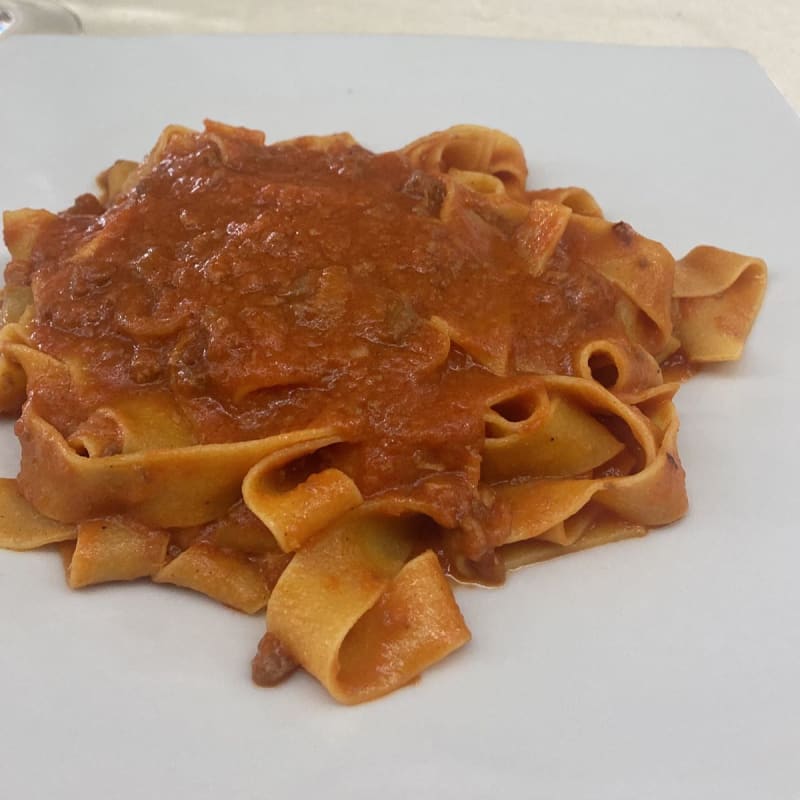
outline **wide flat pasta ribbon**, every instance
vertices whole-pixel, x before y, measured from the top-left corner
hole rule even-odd
[[[173,449],[161,449],[95,458],[82,457],[75,453],[56,429],[42,418],[28,405],[21,416],[19,430],[22,447],[21,471],[18,479],[20,491],[33,506],[49,517],[65,522],[75,522],[112,513],[125,514],[146,525],[158,528],[200,524],[223,516],[241,495],[241,484],[248,470],[267,455],[306,440],[323,438],[332,434],[329,429],[305,430],[254,440],[224,444],[197,445]]]
[[[261,460],[248,471],[241,486],[245,504],[269,529],[282,549],[287,552],[297,550],[307,539],[325,528],[346,512],[362,503],[363,498],[355,483],[341,470],[330,468],[313,473],[292,487],[281,487],[280,471],[295,460],[342,441],[340,437],[330,436],[325,438],[311,439],[277,451]]]
[[[118,518],[86,520],[78,525],[75,545],[66,561],[67,582],[71,588],[79,588],[90,585],[115,581],[128,581],[155,575],[163,566],[166,561],[170,535],[164,531],[148,529],[125,522]]]
[[[496,496],[508,504],[511,514],[511,533],[506,544],[542,539],[565,547],[578,543],[583,534],[576,537],[561,526],[588,507],[597,504],[614,513],[613,517],[628,531],[628,526],[654,526],[670,523],[684,515],[687,509],[684,472],[677,453],[678,418],[668,392],[661,392],[660,422],[665,425],[661,440],[643,468],[628,475],[577,479],[534,479],[495,487]],[[611,535],[607,524],[604,535]],[[517,551],[525,550],[521,544]]]
[[[164,565],[151,576],[156,583],[167,583],[190,589],[206,595],[217,601],[246,613],[254,613],[264,608],[269,597],[269,589],[264,575],[256,562],[239,553],[218,547],[208,542],[197,542]]]
[[[588,472],[613,458],[625,447],[601,424],[579,406],[557,395],[550,404],[548,418],[531,431],[487,439],[484,446],[481,479],[491,483],[528,476],[538,478],[571,476]]]
[[[119,401],[115,405],[99,408],[67,439],[69,446],[80,454],[97,457],[109,454],[128,454],[158,449],[174,449],[198,444],[188,423],[182,415],[171,397],[163,394],[154,396],[140,393]]]
[[[321,682],[335,699],[348,704],[374,699],[408,683],[424,670],[467,642],[470,636],[434,552],[426,551],[407,562],[413,546],[413,518],[391,518],[362,506],[342,519],[295,555],[274,589],[267,610],[267,629],[279,638],[298,662]]]
[[[565,242],[571,257],[590,266],[621,290],[653,326],[652,331],[631,319],[629,333],[651,352],[659,352],[672,333],[671,299],[674,276],[674,260],[668,251],[659,243],[641,236],[625,223],[612,223],[600,218],[572,214],[565,231]]]
[[[594,197],[585,189],[581,187],[563,187],[532,190],[526,192],[525,196],[528,201],[542,200],[567,206],[575,213],[581,215],[602,218],[603,214],[601,209]]]
[[[627,521],[607,512],[591,524],[576,537],[565,536],[557,540],[543,536],[506,545],[498,550],[507,569],[512,570],[580,551],[627,539],[645,536],[648,531],[645,526]]]
[[[619,397],[627,402],[629,397],[641,390],[662,384],[663,378],[659,363],[648,351],[638,344],[612,340],[595,340],[585,344],[576,357],[577,374],[581,377],[594,380],[603,385]]]
[[[507,194],[514,199],[523,197],[527,173],[527,166],[524,154],[518,142],[502,131],[471,125],[457,125],[415,140],[401,150],[413,164],[427,171],[446,173],[451,169],[489,174],[495,176],[504,184]]]
[[[30,505],[19,493],[15,479],[0,478],[0,547],[12,550],[31,550],[47,545],[75,539],[77,535],[77,529],[75,525],[59,522],[43,515]]]
[[[735,360],[739,358],[763,299],[766,287],[766,266],[763,260],[702,245],[693,249],[676,264],[674,295],[677,308],[676,331],[683,349],[691,362],[715,362]]]

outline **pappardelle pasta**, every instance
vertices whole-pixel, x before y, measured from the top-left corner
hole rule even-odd
[[[347,134],[304,137],[267,146],[259,132],[208,121],[202,133],[170,125],[142,163],[119,161],[99,177],[100,196],[82,195],[63,213],[26,209],[4,213],[4,233],[9,252],[0,331],[0,410],[16,415],[22,455],[18,478],[0,480],[0,546],[18,550],[58,545],[70,587],[141,578],[191,588],[245,613],[266,612],[266,631],[252,664],[256,683],[275,685],[299,664],[343,704],[372,700],[406,684],[470,639],[453,594],[452,581],[500,584],[509,569],[637,535],[681,518],[687,507],[673,395],[694,364],[738,359],[762,300],[767,275],[764,261],[703,245],[679,260],[625,223],[607,221],[591,194],[580,188],[528,189],[526,159],[518,142],[502,132],[466,124],[430,134],[395,152],[372,154]]]

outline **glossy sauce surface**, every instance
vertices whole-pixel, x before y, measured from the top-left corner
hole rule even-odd
[[[441,523],[455,525],[484,505],[477,491],[485,412],[503,390],[530,383],[532,374],[573,374],[576,354],[590,339],[624,337],[613,314],[620,292],[592,270],[571,258],[562,241],[542,274],[534,277],[514,246],[512,226],[483,213],[480,195],[441,209],[448,192],[467,191],[445,178],[417,172],[400,153],[375,154],[345,141],[319,150],[291,143],[266,147],[242,139],[222,148],[205,134],[173,143],[152,171],[106,209],[87,196],[58,217],[40,238],[27,275],[11,277],[33,285],[36,313],[32,326],[35,346],[80,368],[81,380],[68,405],[56,390],[41,386],[32,398],[46,417],[68,437],[94,410],[132,393],[169,398],[188,422],[197,442],[237,441],[312,426],[335,425],[346,441],[322,455],[352,476],[366,497],[394,491],[419,496],[438,507]],[[458,330],[459,345],[453,344],[437,319]]]

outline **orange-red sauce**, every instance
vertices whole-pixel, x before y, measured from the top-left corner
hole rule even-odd
[[[325,153],[290,144],[262,147],[245,141],[225,155],[202,133],[189,146],[174,147],[149,175],[107,209],[85,196],[55,221],[38,243],[27,276],[9,272],[9,279],[33,284],[36,316],[32,326],[34,345],[53,355],[82,363],[88,378],[69,400],[44,388],[33,394],[42,414],[67,436],[94,410],[122,394],[164,392],[173,395],[201,443],[242,440],[310,426],[336,425],[348,443],[332,448],[326,456],[351,475],[367,497],[389,491],[419,492],[439,506],[442,519],[454,525],[483,505],[473,483],[484,434],[483,417],[491,397],[529,372],[573,374],[573,359],[586,341],[623,335],[613,314],[619,291],[592,270],[572,260],[562,243],[543,273],[535,278],[515,251],[510,230],[481,216],[479,198],[443,220],[439,216],[446,186],[440,178],[415,172],[400,153],[374,154],[358,146],[341,146]],[[460,347],[442,347],[442,334],[428,321],[435,316],[448,320],[486,352],[510,351],[507,375],[494,375]]]

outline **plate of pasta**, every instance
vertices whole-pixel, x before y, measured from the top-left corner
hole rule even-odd
[[[199,797],[288,794],[481,796],[501,789],[570,797],[781,794],[800,779],[788,752],[798,733],[791,664],[800,660],[792,525],[796,382],[781,344],[797,289],[789,229],[796,210],[798,121],[750,59],[731,52],[643,50],[493,41],[312,37],[71,40],[22,38],[0,49],[0,63],[18,75],[4,106],[3,151],[18,154],[1,189],[6,260],[0,333],[0,408],[7,418],[0,502],[1,681],[13,794],[137,796],[153,785]],[[103,62],[102,110],[73,85],[89,64]],[[768,748],[744,734],[761,726],[775,734]],[[749,118],[769,122],[770,149]],[[780,452],[780,477],[763,477]]]

